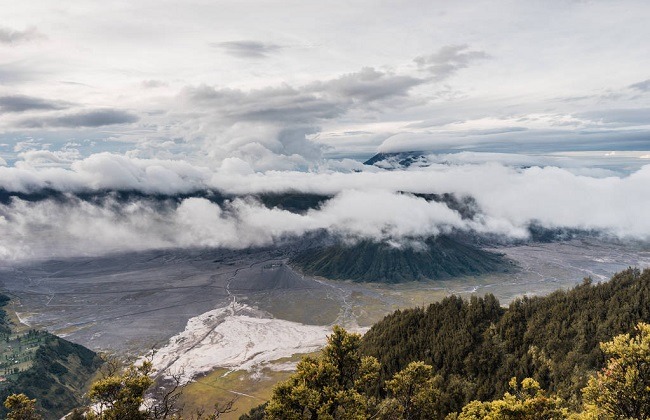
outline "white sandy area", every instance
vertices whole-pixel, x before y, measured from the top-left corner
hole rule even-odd
[[[183,382],[187,382],[199,374],[219,368],[254,371],[266,366],[269,362],[296,354],[313,352],[321,348],[326,342],[326,337],[331,331],[331,327],[308,325],[268,317],[253,308],[234,302],[229,306],[212,310],[189,320],[184,331],[172,337],[167,345],[156,352],[153,359],[154,367],[159,371],[181,374]],[[283,363],[273,367],[289,370],[294,368],[295,364]]]

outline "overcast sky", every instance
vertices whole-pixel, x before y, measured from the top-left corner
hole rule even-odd
[[[339,198],[321,213],[305,217],[264,212],[254,203],[245,202],[226,208],[195,200],[158,214],[144,202],[116,212],[114,204],[54,203],[0,205],[0,256],[28,255],[40,240],[75,242],[81,252],[90,246],[82,240],[90,223],[109,232],[121,220],[124,234],[106,247],[140,243],[130,236],[135,231],[149,247],[236,243],[246,231],[266,244],[279,236],[322,228],[376,238],[379,232],[391,232],[388,239],[412,235],[418,228],[430,235],[453,228],[495,232],[521,238],[528,223],[604,230],[621,237],[650,238],[650,228],[635,211],[647,208],[650,141],[650,3],[642,0],[448,1],[286,1],[196,1],[140,0],[136,1],[0,0],[0,188],[18,191],[48,188],[70,191],[89,189],[134,189],[171,194],[197,189],[216,188],[237,193],[296,189],[336,194]],[[477,198],[482,218],[470,223],[437,206],[405,199],[396,191],[451,192]],[[404,171],[388,171],[359,164],[376,152],[425,151],[432,166]],[[211,220],[223,227],[213,231],[195,227],[199,239],[187,233],[186,220]],[[366,227],[366,204],[374,209],[390,201],[389,209]],[[266,216],[284,228],[261,235],[258,231]],[[394,223],[405,208],[413,210],[414,226]],[[50,236],[42,236],[43,222],[56,213],[69,224],[49,220]],[[173,226],[190,235],[184,240],[175,233]],[[358,219],[344,216],[358,208]]]
[[[19,2],[1,0],[0,5],[0,157],[11,163],[27,150],[49,149],[65,162],[103,150],[143,157],[185,157],[217,165],[225,158],[235,156],[251,163],[256,170],[300,168],[324,157],[368,157],[377,151],[426,150],[450,152],[461,150],[537,153],[576,151],[649,150],[650,117],[650,6],[647,1],[371,1],[119,1],[101,2],[32,0]]]

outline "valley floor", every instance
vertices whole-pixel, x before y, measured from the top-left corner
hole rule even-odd
[[[13,308],[23,322],[34,328],[42,328],[95,350],[134,356],[143,355],[154,346],[159,349],[155,360],[157,367],[183,373],[185,379],[208,378],[215,383],[215,394],[237,395],[243,408],[265,397],[271,385],[296,363],[296,354],[314,352],[325,342],[325,337],[333,324],[340,324],[349,329],[362,331],[395,309],[425,305],[451,294],[464,295],[492,293],[504,304],[518,296],[547,294],[557,289],[572,287],[588,275],[598,282],[629,266],[650,267],[650,248],[646,245],[604,242],[588,239],[490,249],[505,254],[521,267],[514,272],[446,280],[390,285],[331,281],[303,276],[285,264],[292,247],[239,251],[207,250],[156,251],[134,254],[33,263],[29,265],[0,267],[1,289],[14,298]],[[233,384],[233,377],[253,390],[252,394]],[[202,376],[215,369],[219,376]],[[236,372],[229,379],[224,372]],[[249,386],[256,380],[260,386]]]

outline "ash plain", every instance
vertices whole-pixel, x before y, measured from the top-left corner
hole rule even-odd
[[[168,366],[170,357],[188,361],[199,347],[205,352],[237,338],[237,324],[226,329],[236,336],[225,337],[218,326],[231,316],[230,321],[245,320],[250,326],[251,318],[277,321],[276,330],[278,347],[268,348],[268,336],[258,338],[247,332],[242,351],[246,353],[235,358],[231,353],[227,364],[222,365],[215,359],[215,366],[236,370],[238,363],[246,369],[254,365],[251,360],[271,360],[260,355],[266,352],[278,359],[299,353],[313,351],[319,340],[324,343],[327,329],[336,323],[360,332],[396,309],[428,304],[450,294],[465,295],[493,293],[504,305],[519,296],[547,294],[555,290],[574,286],[590,275],[594,281],[606,280],[614,273],[630,266],[641,268],[650,267],[650,245],[588,238],[560,242],[538,243],[490,248],[516,262],[519,268],[513,272],[445,280],[390,284],[334,281],[304,276],[287,265],[287,260],[306,245],[301,242],[289,243],[278,247],[242,250],[204,249],[165,250],[17,264],[4,263],[0,268],[0,288],[14,299],[11,307],[24,323],[36,328],[42,328],[92,349],[121,355],[140,356],[155,346],[166,350]],[[204,330],[188,331],[204,313],[228,307],[233,309],[203,325]],[[303,352],[300,343],[284,344],[293,337],[306,337]],[[297,331],[302,326],[304,331],[283,338],[283,327]],[[174,347],[173,337],[175,341],[192,339],[197,342]]]

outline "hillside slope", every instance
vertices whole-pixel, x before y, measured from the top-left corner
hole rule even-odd
[[[446,236],[441,236],[426,241],[426,249],[417,250],[410,247],[396,248],[386,244],[369,241],[362,241],[353,245],[337,244],[320,248],[313,248],[305,251],[290,260],[290,264],[298,268],[307,274],[325,277],[330,279],[393,283],[407,281],[430,279],[441,279],[466,275],[475,275],[493,272],[503,272],[513,269],[512,264],[501,255],[482,250],[476,247],[462,243]]]
[[[97,354],[81,345],[75,344],[46,332],[31,330],[25,333],[14,332],[4,310],[0,308],[0,332],[4,338],[3,352],[6,360],[21,368],[3,369],[3,380],[0,384],[0,401],[4,401],[11,393],[23,393],[37,401],[40,411],[46,419],[58,419],[83,403],[82,398],[87,386],[102,362]],[[3,307],[10,299],[4,295],[0,295],[0,303]],[[6,412],[4,406],[0,406],[0,417],[4,418]]]
[[[614,276],[610,281],[595,285],[588,280],[570,291],[558,291],[547,296],[517,299],[505,310],[492,295],[466,301],[458,297],[450,297],[428,307],[397,311],[373,326],[363,337],[362,352],[378,358],[382,366],[381,383],[411,362],[421,360],[433,366],[435,371],[445,379],[443,397],[448,412],[457,412],[469,401],[476,399],[485,401],[503,395],[510,378],[516,375],[519,379],[531,377],[539,381],[543,388],[557,394],[577,407],[581,399],[580,390],[585,386],[588,375],[604,366],[604,358],[598,343],[610,340],[613,336],[630,331],[638,321],[650,322],[650,270],[641,271],[629,269]]]

